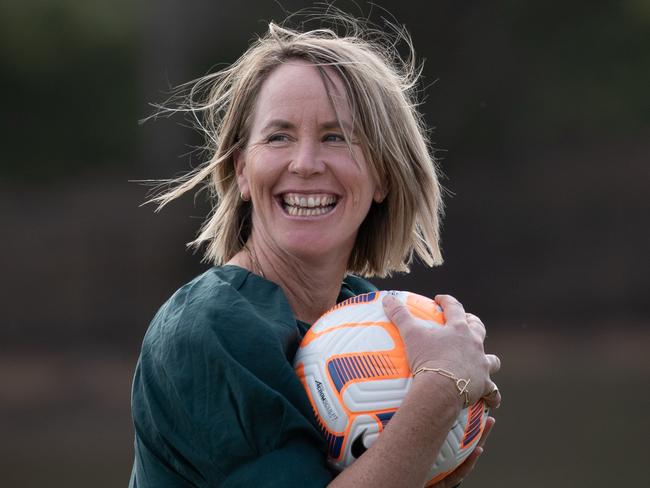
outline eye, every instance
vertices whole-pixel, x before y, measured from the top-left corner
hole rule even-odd
[[[281,133],[276,133],[278,134],[273,134],[268,137],[267,139],[267,143],[285,143],[289,141],[290,140],[288,135]]]
[[[345,142],[345,137],[341,134],[333,133],[329,133],[331,134],[326,134],[323,138],[323,142]]]

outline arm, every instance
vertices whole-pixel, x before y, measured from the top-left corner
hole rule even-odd
[[[448,384],[449,380],[437,375],[417,375],[407,396],[397,412],[388,424],[385,431],[377,439],[370,449],[353,464],[339,475],[329,486],[333,488],[359,486],[406,487],[424,486],[426,475],[459,412],[461,406],[455,389]],[[431,392],[438,392],[434,397]]]
[[[312,420],[311,407],[283,347],[285,336],[278,335],[286,328],[277,321],[283,317],[270,305],[266,308],[273,323],[268,323],[226,287],[202,300],[197,291],[189,297],[181,296],[158,314],[146,336],[134,380],[132,407],[136,437],[134,469],[132,487],[199,486],[239,487],[244,486],[323,487],[333,478],[325,465],[325,443]],[[286,327],[287,334],[299,334]],[[236,309],[229,308],[231,303],[237,303]]]
[[[415,377],[411,388],[399,409],[382,434],[363,456],[338,476],[329,486],[334,488],[360,486],[405,487],[422,487],[426,481],[426,475],[459,412],[464,400],[459,394],[453,381],[434,373],[424,373]],[[420,367],[444,368],[459,377],[470,379],[470,403],[474,402],[489,393],[493,385],[489,375],[499,370],[500,362],[496,356],[484,354],[483,347],[485,329],[478,319],[472,319],[454,298],[441,295],[435,299],[445,310],[446,326],[438,330],[428,330],[420,327],[404,306],[389,297],[383,303],[390,320],[398,326],[406,347],[411,368],[414,372]],[[496,407],[500,401],[498,394],[486,399],[489,406]]]

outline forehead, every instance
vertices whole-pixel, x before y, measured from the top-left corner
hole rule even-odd
[[[318,118],[336,118],[337,112],[340,119],[348,119],[350,114],[343,83],[338,74],[331,67],[323,67],[321,71],[314,65],[304,60],[290,60],[280,65],[272,71],[262,85],[255,105],[255,122],[261,122],[265,119],[280,116],[310,116]]]

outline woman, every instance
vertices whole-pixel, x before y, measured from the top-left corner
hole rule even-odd
[[[216,205],[194,244],[207,244],[206,256],[216,266],[177,291],[156,315],[146,335],[134,380],[132,404],[136,438],[131,486],[401,486],[422,486],[447,432],[463,406],[484,396],[491,407],[499,406],[500,395],[489,375],[499,369],[499,359],[483,352],[484,325],[450,296],[435,297],[446,313],[447,326],[441,331],[424,331],[401,305],[387,299],[384,308],[402,332],[412,370],[426,369],[415,377],[402,406],[373,446],[350,467],[335,477],[325,465],[325,443],[318,432],[308,400],[290,364],[303,334],[319,316],[344,298],[376,289],[370,283],[349,273],[371,276],[406,270],[414,252],[427,265],[439,264],[438,217],[441,210],[440,190],[420,116],[416,111],[412,91],[417,74],[412,62],[398,65],[393,43],[377,41],[377,33],[350,22],[354,32],[343,38],[328,30],[296,32],[273,25],[233,66],[199,81],[192,89],[209,91],[207,103],[187,108],[194,113],[204,112],[205,128],[213,149],[211,160],[156,200],[163,205],[210,178]],[[459,483],[476,462],[481,447],[455,473],[435,486],[446,487]],[[468,389],[461,388],[440,370],[468,382]]]

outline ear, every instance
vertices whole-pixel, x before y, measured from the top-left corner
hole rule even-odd
[[[235,151],[233,158],[234,158],[235,169],[237,182],[241,196],[242,200],[249,201],[251,197],[250,190],[250,186],[246,174],[246,170],[245,151],[239,149]]]
[[[373,198],[374,202],[379,203],[383,202],[383,201],[386,197],[389,191],[385,188],[380,186],[377,186],[373,195]]]

